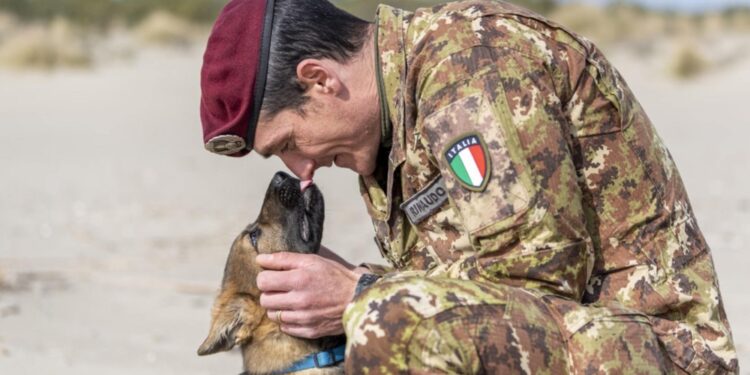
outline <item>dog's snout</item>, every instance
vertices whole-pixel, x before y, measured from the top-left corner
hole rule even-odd
[[[290,248],[297,249],[293,251],[309,253],[316,253],[319,247],[322,231],[322,227],[324,216],[324,207],[322,195],[317,186],[311,185],[302,192],[300,184],[300,180],[284,172],[277,172],[273,177],[266,195],[265,207],[274,208],[263,212],[275,212],[280,213],[286,226],[284,230],[288,232]]]
[[[283,172],[277,172],[274,176],[271,183],[271,187],[279,200],[285,207],[290,208],[296,205],[300,197],[301,193],[298,186],[298,180]]]
[[[290,208],[296,206],[298,202],[300,197],[300,193],[298,189],[295,189],[294,184],[287,183],[283,183],[278,187],[277,191],[278,197],[280,201],[285,207]]]
[[[276,173],[272,179],[271,184],[276,187],[280,186],[286,182],[286,181],[292,177],[283,172],[280,171]]]

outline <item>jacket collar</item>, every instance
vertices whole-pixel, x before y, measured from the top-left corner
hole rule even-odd
[[[368,211],[372,217],[382,220],[387,220],[390,216],[394,178],[395,172],[405,160],[404,124],[404,100],[406,73],[405,33],[409,24],[404,20],[408,12],[386,5],[380,5],[377,10],[376,15],[375,49],[378,90],[381,106],[381,118],[382,136],[381,147],[384,151],[390,148],[388,160],[387,183],[385,193],[385,199],[373,199],[371,195],[380,194],[371,188],[379,186],[372,176],[362,177],[361,182],[364,188],[368,190],[371,198],[367,200]]]
[[[378,88],[381,101],[381,109],[384,134],[383,146],[391,147],[390,162],[396,164],[404,159],[404,91],[406,75],[405,33],[406,27],[404,20],[404,11],[387,5],[380,5],[377,10],[376,17],[376,60],[378,76]]]

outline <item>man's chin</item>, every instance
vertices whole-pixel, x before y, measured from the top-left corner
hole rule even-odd
[[[364,176],[368,176],[373,174],[375,169],[375,165],[370,166],[368,165],[361,165],[354,163],[348,163],[347,160],[343,160],[338,157],[334,159],[334,163],[337,167],[351,170],[359,175]]]

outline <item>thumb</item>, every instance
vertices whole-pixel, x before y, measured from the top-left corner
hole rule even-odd
[[[262,268],[270,270],[287,270],[299,268],[308,261],[312,254],[303,254],[287,252],[278,252],[280,253],[266,254],[260,254],[256,257],[256,261]]]

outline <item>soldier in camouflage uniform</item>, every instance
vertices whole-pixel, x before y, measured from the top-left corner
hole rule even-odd
[[[591,373],[705,374],[738,372],[738,364],[708,245],[699,230],[674,161],[622,77],[589,41],[527,10],[500,1],[476,0],[451,3],[411,13],[387,6],[379,6],[372,41],[381,126],[380,144],[373,173],[360,171],[360,188],[375,228],[377,245],[392,267],[368,266],[369,272],[383,276],[341,310],[332,309],[335,321],[343,312],[343,329],[348,337],[346,367],[348,373],[522,373],[526,374]],[[302,179],[311,179],[316,163],[305,169],[297,166],[313,152],[280,150],[271,146],[272,107],[287,108],[266,97],[262,103],[266,116],[246,114],[254,96],[240,97],[242,106],[233,101],[248,85],[228,90],[224,78],[256,70],[222,66],[231,54],[257,49],[260,44],[242,48],[227,48],[207,56],[204,66],[203,118],[206,147],[215,152],[239,156],[251,151],[278,156]],[[314,331],[300,329],[315,319],[301,314],[300,296],[327,296],[302,293],[303,289],[342,270],[326,266],[289,288],[280,286],[298,270],[316,262],[315,255],[295,255],[297,261],[282,265],[258,256],[258,263],[276,273],[261,272],[257,286],[265,293],[260,302],[288,333],[308,337],[340,333],[336,328]],[[304,76],[302,62],[296,67],[300,84],[311,83],[320,98],[338,87]],[[343,276],[339,289],[351,296],[353,288]],[[275,81],[270,78],[265,95],[273,95]],[[284,115],[284,121],[300,121],[300,116]],[[314,125],[295,125],[298,133]],[[302,119],[314,123],[315,112]],[[237,36],[229,38],[216,38],[218,45]],[[347,60],[333,54],[332,61]],[[325,63],[314,72],[325,72]]]
[[[387,105],[384,126],[393,139],[389,157],[379,176],[361,178],[361,191],[373,220],[379,246],[394,269],[349,306],[344,317],[349,353],[348,370],[375,373],[550,373],[737,373],[737,360],[708,245],[699,231],[678,171],[653,126],[620,75],[589,41],[527,10],[497,1],[464,1],[410,13],[383,5],[377,12],[377,45],[380,62],[380,93]],[[455,160],[468,143],[479,173],[472,182]]]

